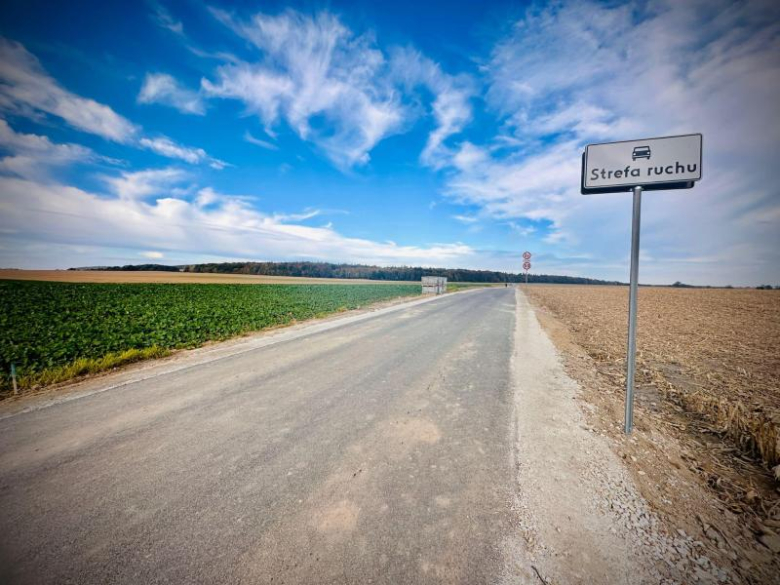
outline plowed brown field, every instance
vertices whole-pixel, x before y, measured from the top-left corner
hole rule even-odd
[[[568,373],[579,382],[589,430],[610,437],[615,454],[622,458],[645,499],[670,534],[686,534],[722,567],[731,567],[735,583],[758,584],[777,583],[780,560],[780,291],[641,287],[639,294],[635,432],[628,436],[623,433],[628,287],[531,285],[522,288],[537,308],[537,316],[561,353]]]
[[[744,451],[761,459],[769,469],[780,464],[780,291],[728,289],[682,289],[641,287],[638,298],[637,371],[638,386],[653,386],[688,412],[709,422],[714,431],[725,435]],[[539,286],[524,288],[534,304],[544,307],[570,327],[575,339],[615,382],[623,385],[626,347],[628,287],[562,286]]]

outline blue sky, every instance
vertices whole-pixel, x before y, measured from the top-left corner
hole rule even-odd
[[[780,154],[780,9],[774,2],[568,2],[564,3],[440,2],[213,2],[5,2],[0,36],[0,267],[42,268],[153,262],[172,264],[232,260],[308,260],[520,270],[522,251],[533,251],[534,271],[627,280],[631,194],[579,195],[580,154],[587,143],[695,132],[704,133],[704,179],[691,191],[651,192],[644,197],[641,277],[642,282],[751,285],[780,282],[780,188],[772,172]]]

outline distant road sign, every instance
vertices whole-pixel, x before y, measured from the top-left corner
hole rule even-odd
[[[527,271],[531,269],[531,263],[527,261],[523,263],[523,269]]]
[[[581,190],[582,194],[589,194],[628,191],[640,185],[645,190],[650,190],[691,188],[702,177],[702,134],[697,134],[587,145],[583,157]]]
[[[530,259],[532,256],[530,252],[527,251],[523,253],[522,257],[526,260],[530,260]]]

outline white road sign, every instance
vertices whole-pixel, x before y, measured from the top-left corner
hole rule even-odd
[[[688,188],[692,187],[694,182],[700,180],[702,175],[702,134],[697,134],[587,145],[583,159],[582,194],[622,191],[628,191],[640,185],[646,190]]]
[[[633,203],[629,303],[629,313],[626,378],[625,432],[630,433],[633,426],[633,400],[636,365],[636,342],[638,279],[641,207],[642,193],[646,190],[661,190],[691,188],[702,177],[702,134],[685,135],[588,145],[582,156],[581,194],[586,194],[633,191]]]

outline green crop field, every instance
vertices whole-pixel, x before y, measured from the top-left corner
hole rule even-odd
[[[21,388],[52,383],[144,358],[165,355],[170,349],[195,347],[207,341],[224,339],[244,333],[403,296],[420,295],[420,285],[272,285],[182,284],[85,284],[23,281],[0,281],[0,392],[8,394],[11,363],[15,364]]]

